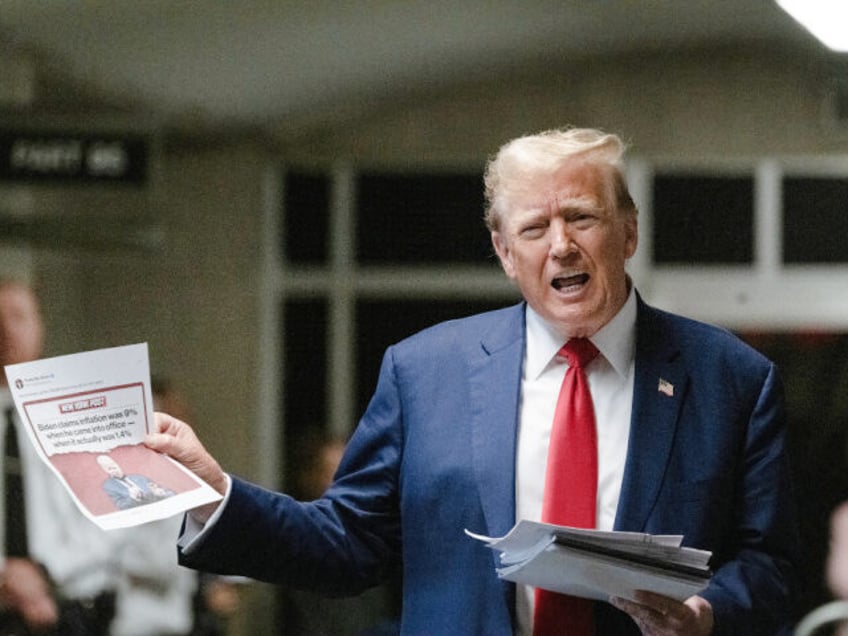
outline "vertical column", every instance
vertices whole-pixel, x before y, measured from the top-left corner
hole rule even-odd
[[[258,459],[258,477],[264,485],[274,488],[280,488],[280,460],[285,450],[283,446],[284,418],[280,403],[281,380],[280,376],[281,336],[283,293],[280,279],[282,269],[279,244],[282,202],[282,169],[275,163],[265,170],[262,181],[262,237],[259,279],[258,309],[259,327],[258,331],[259,379],[256,395],[258,400],[257,411],[258,416],[255,455]],[[280,449],[280,452],[268,452],[268,449]]]
[[[775,279],[782,266],[782,242],[783,238],[781,170],[777,160],[764,160],[757,165],[755,176],[754,211],[754,234],[755,238],[754,255],[754,264],[757,276],[761,281]]]
[[[330,218],[330,273],[331,284],[328,294],[329,298],[328,379],[328,429],[333,435],[346,436],[354,424],[354,391],[356,375],[354,355],[355,304],[356,298],[355,225],[355,203],[356,199],[354,170],[348,165],[339,163],[333,170]]]

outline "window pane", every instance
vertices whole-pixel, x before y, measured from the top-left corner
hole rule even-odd
[[[294,171],[286,174],[284,193],[284,224],[281,230],[283,234],[281,241],[284,259],[293,264],[319,264],[326,263],[328,259],[328,235],[331,185],[329,176],[320,174],[311,174]]]
[[[753,177],[679,176],[663,175],[655,177],[653,197],[653,236],[654,262],[658,264],[741,264],[753,262]]]
[[[363,174],[357,182],[357,261],[362,264],[484,263],[492,254],[490,239],[483,220],[484,204],[482,179],[480,175],[458,174]]]
[[[281,409],[285,419],[285,447],[284,466],[288,468],[295,465],[293,454],[307,436],[326,428],[327,408],[327,344],[328,306],[325,299],[297,299],[285,301],[283,311],[283,380]],[[287,469],[285,477],[287,482],[291,477]]]
[[[371,300],[358,302],[356,309],[356,347],[355,356],[357,372],[357,417],[363,413],[374,391],[383,355],[388,346],[427,327],[439,322],[505,306],[504,301],[471,301],[437,300]]]
[[[785,178],[783,185],[783,258],[786,263],[827,263],[848,262],[848,243],[845,239],[848,234],[848,178],[803,178]]]

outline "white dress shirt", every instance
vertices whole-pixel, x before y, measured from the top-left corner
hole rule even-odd
[[[631,288],[627,301],[617,315],[590,339],[600,352],[599,356],[588,365],[586,372],[595,411],[598,446],[598,506],[596,516],[596,528],[610,531],[614,524],[625,464],[630,427],[634,379],[636,305],[635,291]],[[539,521],[541,516],[548,448],[557,399],[568,365],[566,361],[556,355],[565,342],[529,305],[526,312],[526,347],[522,377],[518,443],[516,458],[516,521],[523,519]],[[534,590],[532,586],[518,585],[516,607],[520,635],[532,633]]]

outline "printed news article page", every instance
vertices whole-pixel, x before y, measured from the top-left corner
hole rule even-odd
[[[143,343],[79,353],[6,366],[5,371],[19,417],[37,454],[53,471],[83,513],[104,530],[133,526],[168,517],[221,498],[217,492],[175,461],[144,446],[143,439],[154,427],[147,343]]]

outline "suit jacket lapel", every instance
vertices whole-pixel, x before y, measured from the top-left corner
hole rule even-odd
[[[515,523],[515,458],[521,373],[524,353],[524,304],[509,309],[508,319],[498,321],[482,338],[469,366],[471,408],[472,412],[472,465],[478,486],[482,508],[487,524],[487,533],[491,536],[503,536]]]
[[[668,329],[663,329],[661,314],[639,300],[637,318],[635,374],[632,416],[626,463],[615,525],[618,530],[643,531],[659,491],[670,455],[681,406],[687,390],[688,376]]]

